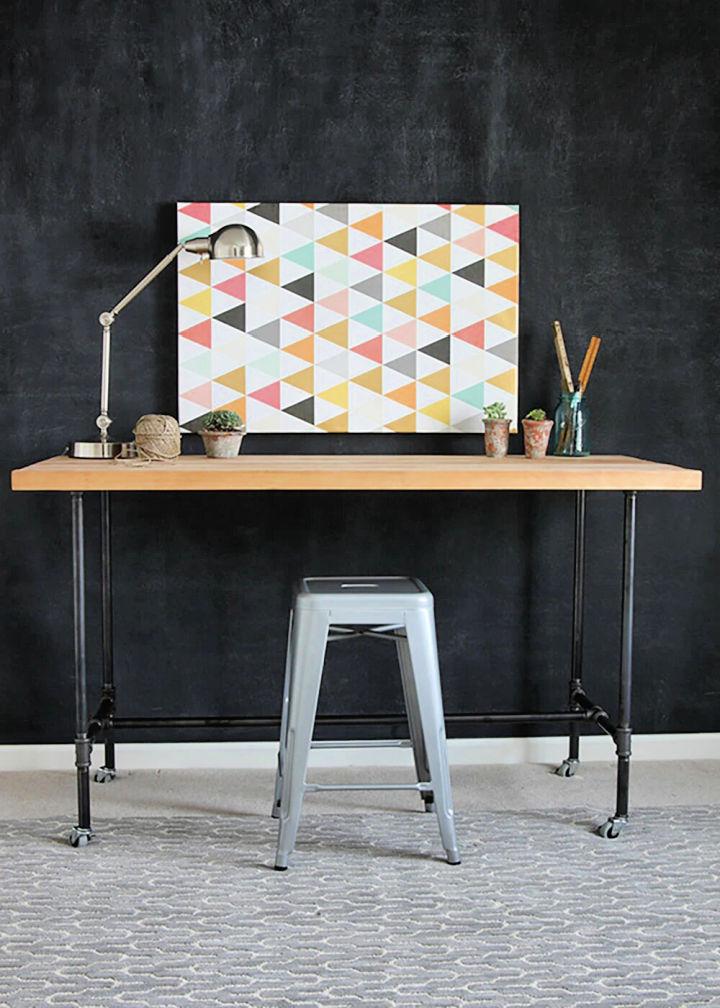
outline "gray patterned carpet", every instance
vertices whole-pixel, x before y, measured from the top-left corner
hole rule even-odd
[[[589,830],[605,817],[591,813],[491,813],[458,819],[463,865],[452,868],[439,859],[435,818],[421,813],[371,813],[364,816],[307,816],[303,822],[294,867],[284,874],[272,871],[274,824],[260,817],[129,819],[99,824],[98,840],[86,850],[75,851],[63,842],[64,824],[48,820],[9,824],[0,841],[0,1004],[5,1008],[65,1008],[224,1006],[255,1008],[422,1008],[661,1008],[665,1006],[720,1006],[720,831],[717,808],[640,810],[621,841],[603,841]]]

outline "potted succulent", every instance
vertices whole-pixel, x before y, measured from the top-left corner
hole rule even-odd
[[[546,454],[551,430],[553,426],[553,420],[548,420],[544,410],[536,408],[530,411],[522,421],[523,428],[525,457],[532,459],[543,458]]]
[[[224,409],[210,412],[203,419],[200,432],[207,457],[216,458],[231,458],[238,455],[245,430],[245,426],[236,411]]]
[[[499,458],[505,457],[508,451],[510,420],[507,416],[506,406],[500,402],[495,402],[483,407],[484,421],[485,453],[488,457]]]

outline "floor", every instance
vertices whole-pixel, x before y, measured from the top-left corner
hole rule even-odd
[[[123,770],[112,784],[92,784],[93,811],[96,818],[177,816],[269,813],[273,791],[273,774],[269,770]],[[614,804],[614,766],[610,763],[581,763],[575,778],[559,779],[547,765],[456,766],[452,770],[455,809],[460,815],[488,811],[513,811],[594,806],[612,812]],[[632,769],[631,806],[651,808],[700,805],[720,805],[720,761],[637,762]],[[74,822],[75,782],[73,771],[61,770],[50,772],[13,772],[0,774],[0,793],[4,818],[11,820],[58,816]],[[364,791],[311,794],[306,797],[306,813],[331,813],[346,808],[358,812],[389,811],[416,806],[418,799],[413,793]],[[409,764],[407,768],[372,768],[312,771],[310,778],[320,782],[388,782],[413,779]]]

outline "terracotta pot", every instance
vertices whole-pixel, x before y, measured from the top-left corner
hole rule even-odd
[[[532,459],[540,459],[546,455],[551,430],[554,422],[550,420],[538,420],[522,419],[525,457]]]
[[[509,439],[510,419],[484,419],[485,436],[485,454],[489,457],[498,458],[502,458],[506,456],[508,451]]]
[[[239,453],[244,431],[200,431],[207,457],[215,458],[235,458]]]

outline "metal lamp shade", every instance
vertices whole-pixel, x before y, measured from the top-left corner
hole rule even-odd
[[[234,259],[257,258],[263,256],[263,247],[255,231],[244,225],[235,224],[223,227],[210,236],[209,240],[210,250],[210,258],[215,259]]]

